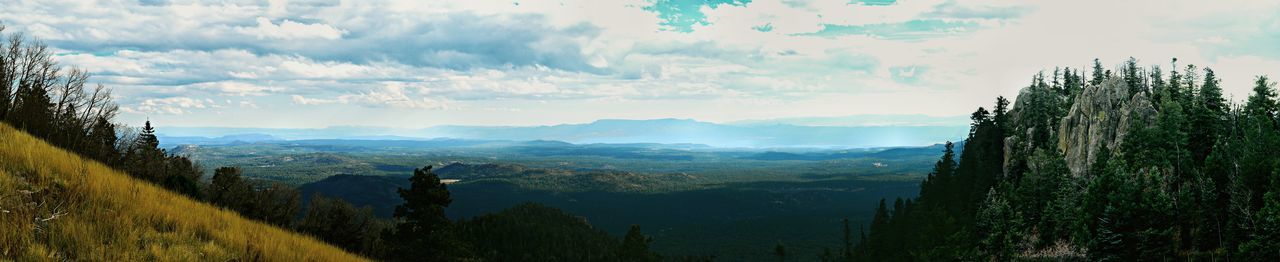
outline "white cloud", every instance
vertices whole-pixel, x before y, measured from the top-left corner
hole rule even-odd
[[[292,98],[293,103],[300,105],[323,105],[337,103],[337,100],[322,99],[314,98],[308,98],[298,95],[291,95],[291,100]]]
[[[260,39],[295,40],[320,39],[332,40],[341,38],[346,32],[325,24],[309,24],[301,23],[286,19],[277,24],[273,23],[267,17],[259,17],[256,19],[257,25],[254,27],[239,27],[235,28],[236,31],[247,35],[254,36]]]
[[[169,98],[147,99],[135,105],[128,105],[120,107],[125,113],[146,114],[162,114],[181,115],[189,113],[192,110],[221,107],[208,100],[200,100],[187,97],[171,97]]]
[[[375,108],[397,108],[418,109],[435,110],[450,109],[447,101],[426,96],[423,92],[400,83],[390,82],[383,83],[381,87],[350,94],[344,94],[332,99],[314,98],[309,98],[298,95],[292,95],[291,99],[294,104],[305,105],[350,104]]]
[[[194,1],[149,6],[130,1],[9,1],[0,13],[12,31],[22,31],[50,42],[64,64],[80,66],[96,74],[93,80],[115,87],[127,119],[155,113],[182,114],[202,122],[200,114],[216,111],[232,114],[245,108],[310,125],[340,121],[376,121],[364,118],[328,119],[317,114],[340,116],[352,111],[398,112],[443,121],[482,121],[489,124],[526,123],[550,115],[549,123],[608,117],[687,117],[714,120],[791,116],[901,113],[962,114],[975,107],[988,105],[995,95],[1013,96],[1035,72],[1059,66],[1085,67],[1095,56],[1111,66],[1132,55],[1146,64],[1166,65],[1169,57],[1216,69],[1229,93],[1242,100],[1255,75],[1280,73],[1280,51],[1274,48],[1280,38],[1280,3],[1265,1],[1168,1],[1162,2],[947,0],[900,1],[892,5],[861,5],[842,0],[758,0],[741,6],[727,5],[700,9],[708,24],[693,24],[691,33],[664,31],[658,13],[645,9],[656,2],[643,0],[611,1],[434,1]],[[829,25],[864,29],[851,34],[809,35]],[[973,24],[965,27],[931,27],[926,21]],[[453,117],[416,112],[448,109]],[[912,35],[911,40],[884,36],[896,33]],[[768,24],[767,33],[754,28]]]

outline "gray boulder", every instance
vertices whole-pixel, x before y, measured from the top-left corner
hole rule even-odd
[[[1076,99],[1061,122],[1058,129],[1058,147],[1063,153],[1072,175],[1078,177],[1088,174],[1090,166],[1096,161],[1100,149],[1104,146],[1114,152],[1123,141],[1128,133],[1135,128],[1151,126],[1154,122],[1156,111],[1149,97],[1144,93],[1130,94],[1129,89],[1122,79],[1114,76],[1097,86],[1088,85]]]

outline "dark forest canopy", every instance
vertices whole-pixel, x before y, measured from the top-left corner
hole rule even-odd
[[[1142,67],[1132,57],[1111,74],[1096,60],[1090,77],[1078,69],[1055,69],[1050,76],[1036,75],[1029,86],[1024,88],[1011,109],[1004,98],[998,98],[992,111],[981,107],[972,114],[973,126],[958,160],[949,147],[923,183],[918,198],[880,203],[866,235],[847,258],[867,261],[954,260],[1111,260],[1128,261],[1151,258],[1265,261],[1280,258],[1280,150],[1280,121],[1277,117],[1276,84],[1263,75],[1255,79],[1251,95],[1243,105],[1233,105],[1224,98],[1220,81],[1212,69],[1179,64],[1173,59],[1167,72],[1158,66]]]

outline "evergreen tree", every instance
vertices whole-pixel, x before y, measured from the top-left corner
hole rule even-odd
[[[993,115],[991,121],[995,124],[1001,134],[1008,132],[1007,124],[1009,123],[1008,118],[1008,107],[1010,103],[1007,99],[1002,96],[998,96],[996,99]],[[979,123],[982,118],[974,118],[975,123]],[[979,112],[983,109],[979,108]],[[979,126],[973,126],[975,128]]]
[[[15,127],[26,131],[34,136],[43,138],[47,137],[53,133],[52,125],[55,118],[52,111],[53,105],[47,91],[43,87],[29,86],[19,86],[16,95],[16,105],[12,113],[10,122],[15,124]]]
[[[1150,92],[1151,96],[1151,100],[1153,104],[1160,104],[1168,93],[1168,88],[1163,76],[1163,72],[1159,66],[1156,65],[1151,67],[1150,80],[1151,90]]]
[[[1183,97],[1189,95],[1185,93],[1183,86],[1184,86],[1184,80],[1182,74],[1178,73],[1178,68],[1176,63],[1178,59],[1174,58],[1171,61],[1171,65],[1170,76],[1167,82],[1167,88],[1168,92],[1162,95],[1162,100],[1172,100],[1177,102],[1186,101]]]
[[[871,244],[867,247],[868,251],[866,255],[867,259],[875,261],[884,261],[890,254],[885,253],[889,250],[887,245],[889,235],[898,232],[889,232],[889,213],[885,199],[881,199],[874,213],[870,226],[870,232],[867,243]]]
[[[1277,129],[1275,120],[1276,110],[1276,93],[1273,85],[1266,76],[1260,76],[1256,78],[1252,94],[1244,107],[1243,132],[1243,143],[1244,151],[1241,157],[1239,175],[1247,193],[1248,210],[1256,210],[1263,205],[1263,195],[1266,191],[1267,178],[1276,166],[1277,160],[1280,156],[1275,149],[1280,146],[1280,133]]]
[[[1280,257],[1280,168],[1272,173],[1270,191],[1264,195],[1264,204],[1254,217],[1254,221],[1252,230],[1250,230],[1249,239],[1239,246],[1240,257],[1245,260],[1258,261],[1264,261],[1273,260]]]
[[[656,255],[649,251],[649,245],[652,241],[649,237],[644,235],[641,231],[639,225],[631,225],[627,233],[624,237],[620,251],[619,257],[624,261],[653,261],[657,260]]]
[[[1228,109],[1218,80],[1212,69],[1206,68],[1204,82],[1197,95],[1196,103],[1193,108],[1191,126],[1197,127],[1191,130],[1189,145],[1193,159],[1197,165],[1203,164],[1215,144]]]
[[[115,130],[116,126],[107,119],[103,117],[98,117],[91,126],[89,136],[87,140],[88,147],[88,151],[87,155],[96,160],[110,166],[117,166],[119,161],[119,154],[116,148],[116,143],[119,139]]]
[[[187,196],[193,199],[204,199],[201,186],[199,182],[202,175],[202,169],[198,165],[187,158],[182,156],[169,156],[161,158],[163,169],[158,174],[158,181],[161,186],[173,191]]]
[[[431,171],[431,165],[421,169],[415,169],[413,175],[410,179],[411,187],[407,189],[398,189],[398,194],[406,201],[395,208],[394,217],[399,221],[394,230],[387,238],[392,247],[391,255],[393,260],[406,261],[446,261],[452,256],[448,253],[454,244],[447,235],[450,225],[450,221],[445,215],[444,210],[452,201],[449,192],[438,176]]]
[[[342,199],[325,197],[317,193],[310,198],[305,215],[298,223],[298,230],[312,235],[327,242],[350,251],[373,257],[382,257],[383,244],[378,234],[389,226],[374,215],[371,207],[357,208]]]
[[[145,123],[143,128],[138,136],[138,140],[139,146],[145,148],[155,148],[159,146],[159,142],[155,134],[155,130],[148,119]]]
[[[842,254],[843,259],[847,261],[853,259],[854,255],[854,243],[852,239],[852,236],[849,221],[847,218],[843,219],[844,232],[844,236],[843,240],[844,248]]]
[[[1277,93],[1274,89],[1274,83],[1270,82],[1269,78],[1265,76],[1258,76],[1255,80],[1255,84],[1244,108],[1246,114],[1252,117],[1256,117],[1259,119],[1271,119],[1275,118],[1277,105],[1276,100]]]
[[[1144,83],[1144,78],[1140,72],[1141,70],[1136,59],[1131,57],[1125,62],[1124,69],[1122,70],[1124,81],[1129,89],[1129,94],[1136,94],[1146,92],[1147,88]]]
[[[1015,230],[1015,225],[1018,221],[1017,215],[1010,203],[998,194],[995,189],[991,189],[978,218],[978,226],[983,236],[981,240],[981,246],[984,251],[982,255],[994,261],[1007,261],[1012,260],[1016,253],[1019,235]]]
[[[252,198],[253,189],[248,183],[242,180],[241,176],[242,172],[238,167],[220,167],[215,170],[208,188],[207,196],[210,203],[240,212],[247,210]]]
[[[294,219],[301,211],[301,195],[297,190],[279,183],[272,183],[268,186],[260,190],[254,194],[253,205],[248,212],[247,216],[264,222],[284,228],[293,228]]]
[[[1104,74],[1104,70],[1100,62],[1100,60],[1095,58],[1094,61],[1092,71],[1092,77],[1090,81],[1090,85],[1095,86],[1101,85],[1104,80],[1106,79],[1106,75]]]

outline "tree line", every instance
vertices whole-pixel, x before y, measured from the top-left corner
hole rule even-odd
[[[1038,73],[1011,110],[1005,98],[997,97],[993,112],[980,107],[972,114],[973,126],[958,157],[950,144],[922,184],[919,197],[882,202],[877,206],[867,234],[854,240],[847,236],[845,252],[838,260],[876,261],[985,260],[1090,260],[1129,261],[1149,259],[1264,261],[1280,259],[1280,150],[1280,124],[1275,83],[1265,76],[1255,77],[1252,92],[1244,104],[1233,104],[1224,98],[1220,80],[1212,69],[1169,62],[1174,70],[1165,71],[1158,66],[1142,67],[1131,57],[1112,73],[1096,59],[1088,77],[1080,69],[1055,69],[1050,77]],[[1155,115],[1131,115],[1131,120],[1149,116],[1149,121],[1130,121],[1126,138],[1115,146],[1102,145],[1084,173],[1073,175],[1060,144],[1060,125],[1071,125],[1063,120],[1086,88],[1096,88],[1100,92],[1124,90],[1126,101],[1148,100]],[[1106,114],[1123,113],[1117,109]]]
[[[648,250],[649,239],[635,225],[621,241],[593,227],[580,218],[556,209],[535,204],[524,204],[493,214],[455,221],[446,217],[444,211],[451,201],[447,188],[431,170],[430,166],[415,170],[410,178],[412,187],[398,191],[405,203],[397,207],[392,221],[374,216],[371,206],[357,207],[341,199],[314,194],[304,210],[299,190],[280,183],[249,179],[236,167],[219,167],[207,182],[202,179],[203,169],[188,157],[171,153],[160,147],[155,128],[148,120],[137,130],[113,121],[120,109],[111,98],[111,90],[101,85],[87,88],[89,73],[77,68],[64,68],[55,62],[49,47],[38,41],[30,41],[19,32],[0,42],[0,121],[57,146],[177,193],[236,212],[245,217],[313,236],[334,245],[371,258],[395,261],[443,261],[466,260],[507,261],[655,261],[660,257]],[[5,26],[0,23],[0,36],[4,36]]]

